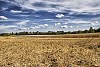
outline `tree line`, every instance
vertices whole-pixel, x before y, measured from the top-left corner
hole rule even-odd
[[[62,31],[53,32],[55,31],[42,32],[37,31],[35,32],[24,32],[26,31],[22,32],[20,32],[12,33],[14,32],[10,33],[1,33],[0,36],[4,36],[17,35],[54,35],[67,34],[75,34],[88,33],[96,33],[100,32],[100,28],[96,29],[94,29],[91,27],[90,26],[89,30],[82,30],[84,31],[80,30],[71,32],[71,31],[66,32]]]

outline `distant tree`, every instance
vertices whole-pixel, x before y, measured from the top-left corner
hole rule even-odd
[[[37,30],[36,35],[39,35],[39,31],[38,32]]]
[[[83,33],[88,33],[89,31],[88,30],[84,30]]]
[[[89,30],[83,30],[85,31],[80,30],[71,32],[71,31],[66,32],[62,31],[53,32],[55,31],[42,32],[37,31],[35,32],[24,32],[26,31],[22,32],[20,32],[12,33],[14,32],[10,33],[1,33],[0,36],[4,36],[17,35],[54,35],[67,34],[74,34],[87,33],[93,33],[100,32],[100,28],[96,29],[94,29],[91,27],[90,26]]]
[[[84,32],[80,30],[79,29],[78,34],[82,33]]]
[[[55,33],[60,34],[64,34],[64,31],[58,31]]]
[[[100,32],[100,28],[99,27],[96,31],[96,32]]]
[[[89,33],[94,33],[96,31],[91,27],[90,26]]]
[[[20,34],[16,32],[15,35],[19,35]]]
[[[10,34],[8,33],[2,33],[1,36],[10,36]]]
[[[69,32],[68,30],[67,34],[71,34],[70,30]]]
[[[76,34],[77,32],[78,31],[75,31],[71,32],[71,34]]]
[[[11,34],[10,32],[10,35],[14,35],[13,31]]]

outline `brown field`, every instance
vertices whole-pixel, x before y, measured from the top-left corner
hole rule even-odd
[[[44,37],[38,36],[39,37],[35,36],[12,36],[4,37],[0,37],[0,67],[100,67],[100,37],[90,38],[85,38],[85,37],[85,36],[81,35],[79,36],[83,36],[82,37],[76,36],[78,37],[79,38],[75,38],[76,37],[75,35],[74,38],[69,38],[63,37],[64,36],[68,36],[66,35],[58,36],[54,36],[56,37],[48,36],[42,36]],[[90,34],[89,36],[91,36]]]
[[[36,38],[95,38],[100,37],[100,33],[88,33],[84,34],[68,34],[56,35],[20,35],[23,36],[30,36]]]

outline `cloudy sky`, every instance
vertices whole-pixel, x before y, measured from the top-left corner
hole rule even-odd
[[[80,30],[89,29],[89,27],[98,28],[100,27],[100,0],[0,0],[0,33],[7,32],[12,32],[29,31],[61,31],[69,31]]]

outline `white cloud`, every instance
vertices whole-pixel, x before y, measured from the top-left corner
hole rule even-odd
[[[44,27],[42,28],[44,28],[48,26],[48,24],[41,24],[35,27],[38,28]]]
[[[32,22],[33,26],[34,25],[40,24],[38,23]]]
[[[0,11],[3,11],[9,8],[2,7],[2,10]]]
[[[11,10],[10,12],[15,13],[21,13],[22,11]]]
[[[54,26],[60,26],[62,24],[59,22],[54,24],[56,25]]]
[[[28,28],[23,27],[31,20],[25,20],[23,21],[15,23],[18,25],[20,25],[20,27],[16,30],[28,30]]]
[[[71,22],[70,20],[69,24],[70,22],[73,23],[77,23],[75,24],[84,23],[90,23],[90,21],[86,21],[80,20],[74,20]]]
[[[69,12],[69,15],[71,15],[75,14],[75,12]]]
[[[63,26],[60,27],[62,28],[68,28],[68,26],[67,25],[63,25]]]
[[[61,18],[64,17],[64,14],[57,14],[56,16],[57,18]]]
[[[73,28],[73,26],[68,26],[71,28]]]
[[[92,21],[98,21],[96,20],[100,21],[100,17],[96,17],[94,18],[89,19]]]
[[[0,19],[5,20],[9,19],[8,18],[4,16],[0,16]]]
[[[18,22],[15,24],[20,25],[27,25],[25,24],[31,20],[23,20],[25,21]]]
[[[100,22],[98,21],[94,21],[96,22],[92,22],[91,25],[95,26],[96,25],[100,25]]]
[[[17,27],[18,26],[12,25],[0,25],[0,30],[4,30],[5,29]]]
[[[44,24],[45,27],[49,26],[47,25],[49,24]]]
[[[43,28],[48,27],[48,24],[41,24],[40,25],[29,27],[25,28],[25,27],[20,28],[17,30],[24,30],[35,29]]]
[[[79,19],[75,19],[71,20],[71,19],[67,21],[62,24],[67,24],[71,23],[78,24],[84,23],[85,24],[91,23],[91,21]]]
[[[14,15],[16,16],[20,17],[18,16],[23,17],[29,17],[31,15],[26,15],[22,14],[24,15]]]
[[[65,22],[62,24],[68,24],[70,22]]]
[[[22,30],[28,30],[30,28],[27,28],[23,27]]]
[[[42,19],[45,21],[54,21],[54,19]]]
[[[49,12],[61,12],[66,10],[70,10],[78,12],[93,12],[93,14],[96,13],[100,13],[100,0],[15,0],[16,2],[14,3],[18,3],[18,5],[22,6],[24,8],[32,9],[36,11],[43,10],[45,10]],[[45,8],[40,6],[41,7],[36,7],[32,4],[37,2],[41,2],[45,4],[47,6]],[[59,5],[57,6],[51,7],[53,6],[50,5]]]

